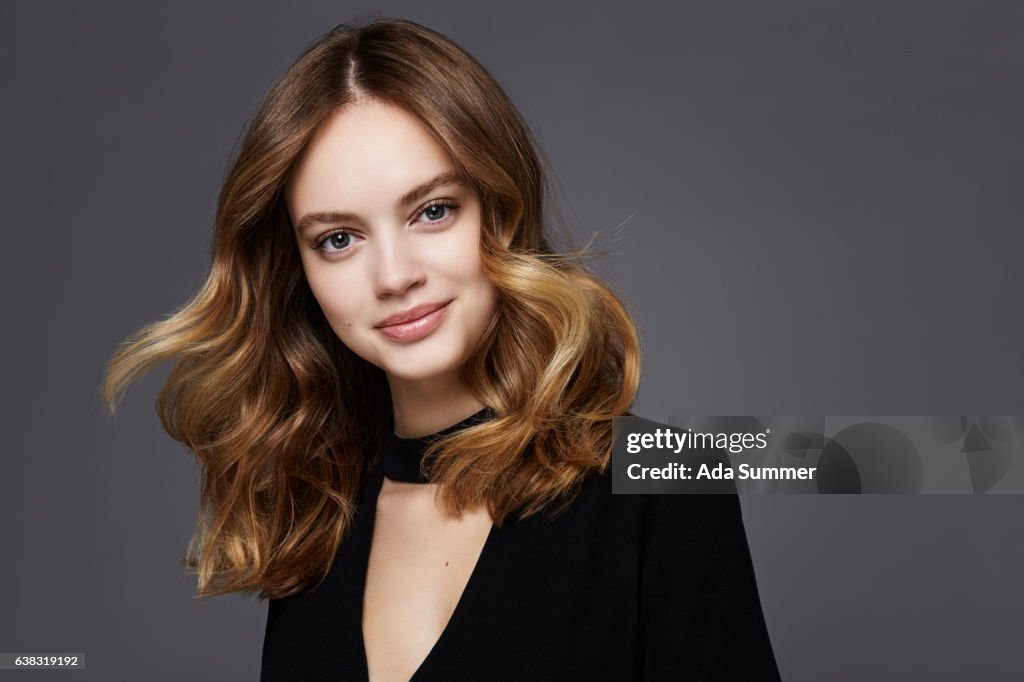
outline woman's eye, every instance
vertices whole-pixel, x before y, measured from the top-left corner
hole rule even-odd
[[[315,245],[317,249],[330,253],[336,253],[345,250],[351,245],[352,239],[351,233],[347,231],[338,231],[327,235],[320,239]]]
[[[448,218],[457,205],[453,203],[443,202],[444,203],[433,204],[428,206],[421,211],[419,215],[426,219],[426,221],[434,223],[440,222]]]

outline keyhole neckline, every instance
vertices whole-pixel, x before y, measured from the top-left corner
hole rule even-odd
[[[477,412],[435,433],[424,437],[410,438],[401,437],[395,434],[393,414],[389,416],[385,430],[383,447],[381,453],[381,467],[385,476],[393,481],[425,484],[430,482],[422,473],[422,463],[426,449],[434,441],[466,428],[485,422],[494,417],[494,411],[487,406]]]

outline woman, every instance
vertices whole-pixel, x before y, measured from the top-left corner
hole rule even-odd
[[[197,570],[200,596],[253,590],[270,601],[262,666],[262,680],[371,680],[778,679],[735,495],[611,496],[609,464],[612,417],[627,414],[637,388],[639,371],[637,333],[623,305],[574,257],[555,253],[544,235],[543,174],[528,129],[498,84],[473,58],[443,36],[411,22],[379,19],[360,27],[340,26],[315,43],[273,88],[250,126],[219,198],[211,274],[198,296],[170,318],[144,329],[112,359],[104,391],[111,406],[129,382],[160,360],[177,360],[157,403],[166,430],[196,453],[203,471],[201,522],[186,559]]]

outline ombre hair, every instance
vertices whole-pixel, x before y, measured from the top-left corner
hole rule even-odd
[[[324,577],[351,524],[359,494],[376,459],[392,408],[385,373],[348,350],[330,327],[306,282],[283,192],[300,155],[320,123],[346,104],[370,97],[416,114],[443,145],[482,203],[482,267],[499,292],[497,312],[459,374],[470,392],[493,411],[494,418],[433,443],[427,475],[440,486],[440,501],[451,514],[485,503],[496,525],[545,510],[558,514],[570,503],[588,475],[605,470],[610,459],[612,420],[630,409],[640,380],[637,329],[619,298],[582,263],[579,252],[555,253],[545,236],[545,177],[532,135],[498,82],[471,56],[439,33],[405,20],[378,19],[361,26],[340,25],[316,41],[272,88],[249,126],[219,194],[210,274],[194,298],[163,320],[144,327],[124,342],[109,362],[102,391],[112,412],[129,384],[164,360],[176,360],[155,405],[166,432],[195,453],[202,473],[199,520],[184,561],[197,574],[199,598],[240,590],[271,599],[291,595]]]

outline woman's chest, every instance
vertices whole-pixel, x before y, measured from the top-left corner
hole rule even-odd
[[[316,590],[272,604],[264,655],[265,679],[367,680],[374,656],[383,662],[390,656],[401,663],[392,672],[414,682],[472,680],[523,680],[604,679],[627,680],[635,678],[639,625],[639,556],[635,524],[623,515],[577,504],[570,512],[550,520],[540,516],[508,521],[499,528],[481,522],[474,534],[428,523],[392,524],[378,516],[377,489],[373,488],[359,511],[352,535],[346,539],[324,584]],[[287,669],[286,675],[265,674]]]
[[[407,680],[415,673],[439,641],[458,606],[491,531],[493,521],[484,509],[471,510],[457,519],[447,515],[436,505],[434,486],[393,484],[386,480],[377,503],[370,550],[366,570],[361,624],[369,674],[372,680]]]

